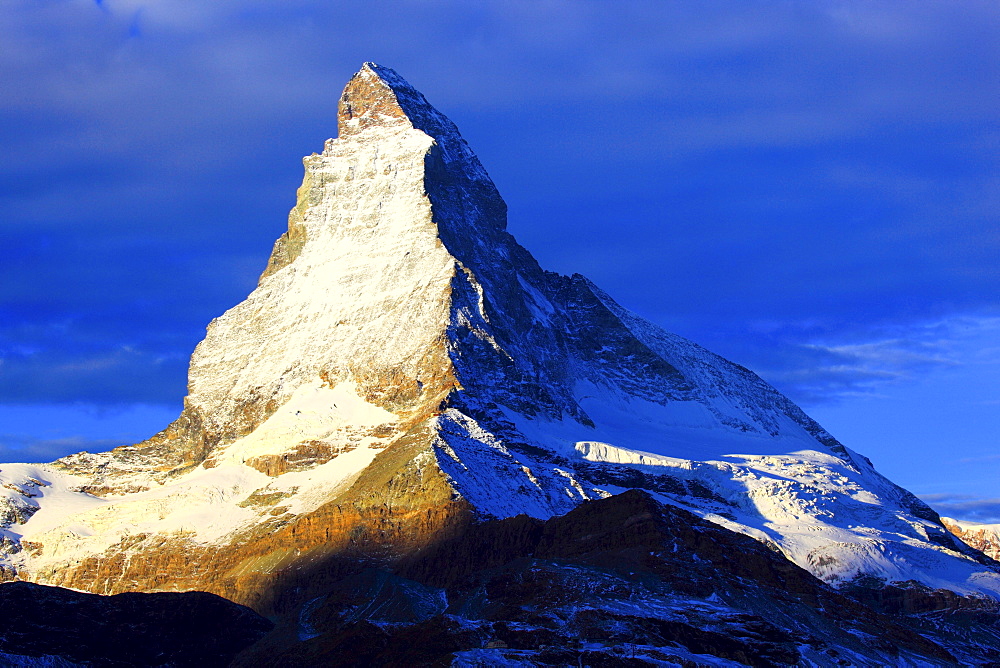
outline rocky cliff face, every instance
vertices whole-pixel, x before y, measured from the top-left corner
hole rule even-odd
[[[966,522],[949,518],[942,518],[943,525],[956,536],[969,546],[996,560],[1000,560],[1000,524],[990,524]]]
[[[258,286],[247,299],[212,322],[191,360],[188,396],[180,418],[149,441],[99,454],[80,453],[48,465],[0,464],[4,498],[3,567],[6,576],[106,593],[139,590],[203,589],[267,611],[292,609],[361,560],[387,565],[450,538],[473,522],[525,515],[544,520],[628,489],[643,489],[658,501],[752,538],[826,582],[840,586],[863,578],[947,589],[963,596],[1000,597],[1000,577],[991,561],[953,538],[930,508],[886,479],[753,373],[632,315],[583,277],[545,273],[506,230],[506,205],[454,125],[393,71],[368,63],[349,82],[339,103],[338,136],[305,161],[305,177],[286,233],[279,238]]]

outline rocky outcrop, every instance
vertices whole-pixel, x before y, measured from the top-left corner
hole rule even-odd
[[[971,522],[964,522],[950,518],[942,518],[942,522],[946,528],[966,544],[995,560],[1000,560],[1000,524],[987,524]]]

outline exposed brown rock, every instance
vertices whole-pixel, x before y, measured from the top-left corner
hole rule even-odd
[[[344,444],[332,443],[316,440],[310,440],[297,444],[294,450],[280,455],[264,455],[247,460],[246,464],[272,477],[276,477],[290,471],[300,470],[323,464],[331,460],[340,454],[354,450],[357,446],[353,444]]]
[[[135,493],[147,491],[150,489],[148,485],[132,484],[124,485],[83,485],[75,489],[77,491],[99,497],[105,497],[111,495],[118,495]]]
[[[302,183],[297,190],[296,204],[289,214],[288,225],[288,230],[276,240],[266,268],[260,277],[260,281],[292,263],[300,254],[307,240],[307,232],[303,222],[304,215],[309,206],[314,203],[313,193],[316,189],[316,177],[315,173],[307,169]]]
[[[405,113],[401,108],[394,92],[382,79],[372,73],[366,64],[347,84],[338,103],[338,128],[339,136],[343,137],[354,132],[358,132],[372,126],[381,126],[393,124],[411,124]]]
[[[967,524],[964,528],[949,518],[942,518],[943,525],[952,533],[966,544],[995,560],[1000,560],[1000,538],[995,525],[990,525],[979,527]]]

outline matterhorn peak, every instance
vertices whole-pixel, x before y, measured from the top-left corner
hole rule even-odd
[[[394,71],[371,62],[366,62],[358,72],[354,74],[345,87],[338,103],[338,130],[340,138],[373,127],[388,127],[396,125],[420,128],[427,125],[428,118],[441,115],[429,105],[424,97]]]
[[[406,84],[395,72],[368,62],[352,77],[344,89],[338,104],[338,131],[341,138],[374,126],[380,127],[401,124],[413,127],[412,121],[403,109],[390,81],[396,83],[397,89]]]
[[[427,102],[425,97],[392,69],[367,61],[346,85],[338,102],[338,137],[343,139],[373,128],[410,128],[420,130],[433,139],[436,151],[441,153],[438,167],[452,172],[450,176],[463,181],[485,181],[499,199],[483,167],[463,139],[454,123]]]
[[[990,561],[962,546],[923,502],[886,479],[757,375],[634,315],[584,277],[546,273],[506,230],[506,205],[455,125],[391,69],[367,63],[349,81],[339,102],[338,135],[304,160],[305,173],[294,207],[257,286],[248,297],[213,321],[192,356],[184,411],[174,423],[144,443],[97,454],[80,453],[50,465],[4,465],[0,481],[6,500],[3,567],[18,577],[107,593],[132,588],[197,588],[252,602],[279,586],[298,592],[303,565],[351,555],[390,562],[472,522],[528,515],[541,521],[631,489],[753,539],[830,584],[843,585],[865,577],[1000,598],[1000,576]],[[190,568],[172,568],[181,554]]]

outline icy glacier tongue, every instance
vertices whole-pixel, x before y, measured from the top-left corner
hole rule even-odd
[[[188,395],[180,418],[147,442],[104,453],[81,453],[48,465],[3,465],[6,574],[102,592],[142,589],[201,588],[262,606],[295,569],[329,555],[377,554],[381,558],[426,544],[470,513],[480,518],[559,516],[586,501],[636,487],[730,529],[752,536],[828,582],[839,584],[864,576],[1000,598],[1000,577],[992,562],[952,538],[929,507],[879,474],[755,374],[631,314],[583,277],[546,273],[506,230],[506,204],[454,125],[393,71],[368,62],[349,82],[339,103],[338,137],[304,160],[305,176],[287,225],[256,288],[247,299],[212,322],[191,360]]]

